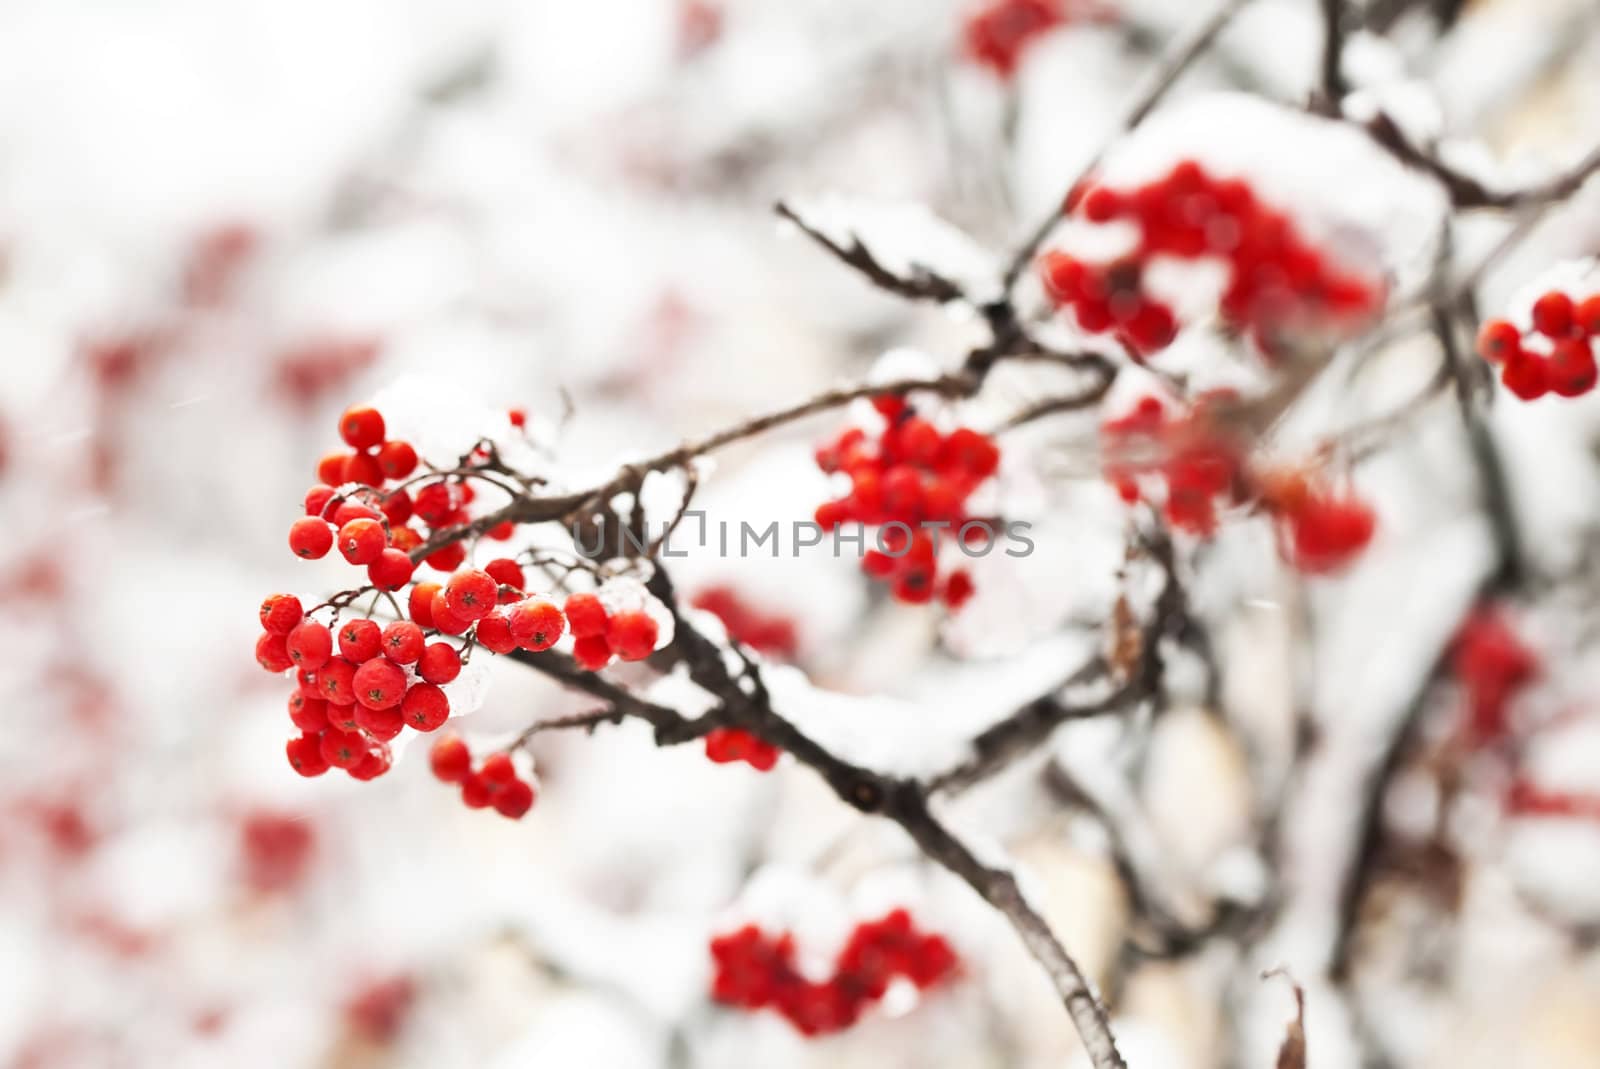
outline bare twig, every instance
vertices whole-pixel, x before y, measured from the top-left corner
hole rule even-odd
[[[1444,187],[1454,207],[1461,210],[1482,209],[1508,210],[1553,203],[1572,197],[1600,168],[1600,146],[1593,150],[1569,170],[1538,184],[1517,190],[1495,191],[1475,178],[1449,165],[1427,150],[1413,142],[1390,116],[1380,112],[1361,126],[1376,143],[1405,165],[1433,177]]]
[[[882,265],[853,233],[849,245],[842,245],[807,222],[784,202],[774,205],[774,211],[840,260],[863,275],[878,287],[892,294],[909,300],[928,301],[943,304],[967,298],[965,292],[954,282],[921,265],[911,264],[909,277],[901,277]]]

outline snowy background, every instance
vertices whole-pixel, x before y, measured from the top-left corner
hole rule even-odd
[[[292,560],[283,537],[342,409],[409,378],[437,404],[416,429],[519,406],[570,462],[573,480],[884,366],[949,367],[982,335],[973,319],[879,294],[772,215],[789,198],[958,271],[991,272],[1102,143],[1163,44],[1211,6],[1184,0],[1105,0],[1110,19],[1065,25],[1036,43],[1010,85],[962,57],[958,0],[405,0],[3,0],[0,4],[0,615],[0,1054],[7,1066],[522,1067],[1073,1066],[1080,1055],[1067,1015],[1006,924],[887,825],[861,820],[803,768],[709,764],[698,745],[659,751],[637,725],[539,740],[540,804],[520,823],[462,807],[413,747],[381,781],[300,780],[283,761],[285,687],[251,662],[256,606],[266,592],[334,589],[335,567]],[[1257,977],[1280,964],[1306,987],[1312,1067],[1600,1065],[1600,823],[1588,818],[1510,818],[1499,804],[1505,768],[1418,761],[1383,802],[1388,867],[1366,900],[1352,964],[1339,962],[1342,884],[1361,828],[1364,783],[1494,564],[1458,414],[1446,390],[1350,471],[1381,517],[1377,542],[1348,574],[1310,581],[1279,566],[1266,524],[1230,523],[1196,563],[1193,586],[1224,672],[1216,704],[1197,687],[1155,723],[1089,722],[949,810],[961,833],[1016,860],[1030,894],[1105,992],[1134,1067],[1269,1066],[1293,1005],[1287,984]],[[688,592],[724,584],[798,628],[796,667],[771,670],[779,707],[877,768],[926,768],[1091,654],[1120,588],[1123,510],[1097,475],[1091,419],[1031,426],[1007,442],[999,500],[1035,525],[1036,554],[982,562],[977,599],[959,617],[884,601],[846,560],[690,558],[675,573]],[[1434,262],[1442,197],[1353,132],[1304,129],[1322,38],[1314,0],[1255,0],[1106,172],[1140,180],[1183,153],[1244,170],[1324,233],[1376,251],[1402,308]],[[1420,13],[1350,43],[1351,111],[1380,105],[1455,164],[1507,188],[1554,174],[1600,142],[1600,14],[1591,0],[1473,2],[1443,42]],[[1531,576],[1512,613],[1547,670],[1523,711],[1533,730],[1514,775],[1578,795],[1600,793],[1600,730],[1592,704],[1600,400],[1495,399],[1488,421],[1505,456]],[[707,939],[746,920],[788,929],[823,966],[853,925],[898,905],[956,945],[962,976],[919,997],[899,991],[846,1033],[807,1041],[778,1018],[713,1005]],[[810,451],[843,417],[827,416],[717,457],[698,502],[715,521],[805,520],[829,492]],[[1347,357],[1282,427],[1273,446],[1291,452],[1386,414],[1425,383],[1438,359],[1428,336],[1400,330]],[[1600,250],[1600,192],[1592,183],[1484,278],[1481,306],[1515,313]],[[491,737],[590,706],[531,673],[502,663],[463,731]],[[1182,953],[1145,957],[1130,938],[1124,851],[1181,924],[1220,929]],[[1048,370],[1004,368],[962,418],[988,427],[1056,387]],[[1508,217],[1484,212],[1455,233],[1464,264],[1505,234]],[[1449,684],[1430,690],[1423,739],[1449,734],[1461,701]],[[1232,381],[1197,337],[1183,353],[1200,385]],[[1096,804],[1073,803],[1048,787],[1047,763],[1072,771]],[[958,240],[904,206],[921,205],[971,237]],[[1268,918],[1231,928],[1229,910]]]

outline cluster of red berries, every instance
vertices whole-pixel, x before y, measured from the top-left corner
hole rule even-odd
[[[836,959],[832,978],[818,983],[802,976],[795,963],[795,942],[790,933],[773,938],[752,925],[712,939],[710,949],[716,968],[711,992],[718,1001],[749,1010],[775,1009],[804,1035],[815,1036],[844,1030],[854,1024],[868,1005],[882,997],[893,980],[902,977],[924,990],[954,974],[958,960],[945,938],[917,931],[907,911],[899,908],[878,920],[859,924]]]
[[[1536,679],[1540,670],[1539,659],[1517,636],[1501,613],[1489,607],[1479,607],[1465,622],[1457,636],[1452,656],[1453,673],[1465,692],[1467,712],[1464,734],[1468,744],[1476,747],[1494,743],[1504,738],[1510,729],[1509,708],[1517,693]]]
[[[1236,443],[1217,429],[1210,415],[1213,407],[1230,396],[1219,392],[1196,397],[1188,413],[1169,413],[1159,396],[1143,396],[1127,414],[1102,422],[1105,475],[1128,505],[1136,503],[1144,497],[1140,479],[1150,474],[1163,480],[1167,486],[1163,510],[1169,522],[1178,528],[1200,536],[1210,536],[1217,527],[1216,498],[1225,495],[1236,496],[1243,478],[1244,458]]]
[[[501,815],[518,820],[531,809],[538,795],[531,777],[527,779],[519,777],[511,754],[506,751],[497,751],[486,756],[475,770],[471,754],[465,742],[456,734],[444,734],[436,740],[430,750],[430,767],[436,778],[446,783],[459,785],[463,803],[471,808],[493,807]]]
[[[734,763],[742,761],[763,772],[772,770],[782,752],[779,748],[746,731],[732,728],[717,728],[707,734],[705,740],[705,751],[708,758],[717,763]]]
[[[1040,270],[1050,297],[1073,310],[1078,326],[1090,333],[1112,332],[1134,355],[1147,356],[1167,347],[1178,333],[1174,310],[1146,292],[1142,281],[1152,258],[1219,259],[1229,268],[1228,284],[1220,302],[1220,315],[1232,328],[1250,333],[1263,351],[1271,351],[1275,334],[1296,323],[1340,323],[1375,310],[1383,295],[1375,284],[1339,269],[1299,234],[1286,214],[1261,203],[1246,181],[1213,177],[1194,161],[1184,160],[1159,179],[1127,191],[1094,184],[1074,191],[1067,205],[1092,223],[1131,221],[1140,232],[1134,250],[1108,263],[1089,263],[1056,250],[1043,256]]]
[[[1488,362],[1502,365],[1501,383],[1521,400],[1535,400],[1550,392],[1570,399],[1590,392],[1600,376],[1593,347],[1595,338],[1600,338],[1600,293],[1578,302],[1562,291],[1550,291],[1541,296],[1532,307],[1532,331],[1527,335],[1507,319],[1493,319],[1485,322],[1478,337],[1478,351]],[[1540,336],[1549,342],[1547,353],[1524,344],[1530,336]]]
[[[848,521],[878,528],[878,546],[865,552],[861,569],[873,578],[888,582],[893,597],[908,604],[925,604],[938,595],[950,609],[959,609],[975,592],[969,573],[958,569],[939,581],[935,529],[962,539],[965,544],[987,543],[993,532],[988,524],[974,521],[966,507],[972,493],[999,468],[1000,450],[993,438],[963,426],[943,434],[899,396],[884,395],[872,401],[885,423],[875,440],[859,427],[850,427],[814,454],[821,471],[848,475],[851,487],[848,495],[817,507],[815,523],[830,533]]]
[[[703,590],[691,600],[692,607],[712,614],[719,619],[732,639],[771,658],[792,659],[798,651],[798,633],[794,621],[785,616],[765,613],[753,606],[734,589],[727,586],[713,586]]]
[[[647,658],[655,651],[660,635],[659,622],[645,609],[643,597],[630,585],[622,588],[614,585],[594,593],[575,593],[566,599],[564,610],[574,638],[573,657],[580,667],[592,671],[604,669],[615,657],[625,661],[638,661]]]
[[[362,781],[387,773],[392,759],[387,744],[408,724],[422,731],[436,730],[449,716],[449,701],[439,686],[454,679],[462,667],[457,650],[443,642],[428,644],[421,628],[411,621],[397,621],[385,627],[370,619],[356,618],[339,625],[337,637],[329,626],[306,613],[295,596],[281,593],[265,599],[259,614],[264,630],[256,645],[256,659],[266,671],[277,673],[296,668],[297,690],[289,697],[289,718],[302,733],[287,743],[287,759],[299,774],[314,778],[337,766]]]
[[[410,443],[387,439],[383,415],[373,408],[355,405],[340,416],[339,434],[355,451],[330,453],[317,464],[317,482],[304,496],[305,516],[291,524],[287,541],[298,558],[319,559],[335,548],[351,565],[366,566],[370,583],[383,590],[396,591],[409,582],[416,566],[410,554],[427,542],[425,534],[409,524],[416,519],[430,533],[469,522],[468,507],[476,496],[469,481],[442,479],[424,482],[412,492],[407,481],[385,490],[386,482],[406,479],[418,468],[419,458]],[[440,572],[453,572],[465,562],[466,550],[458,541],[433,551],[423,562]],[[503,541],[512,537],[514,526],[506,522],[488,530],[488,537]]]
[[[1376,515],[1368,504],[1354,497],[1337,495],[1298,469],[1252,471],[1239,444],[1221,430],[1214,416],[1216,406],[1230,397],[1224,392],[1199,395],[1188,412],[1170,415],[1159,397],[1144,396],[1127,415],[1106,421],[1101,427],[1106,444],[1105,474],[1126,502],[1133,504],[1143,497],[1142,476],[1153,475],[1165,480],[1164,513],[1172,526],[1206,538],[1216,531],[1218,500],[1237,504],[1257,501],[1278,523],[1283,557],[1304,573],[1319,574],[1340,570],[1368,545],[1376,531]]]
[[[975,62],[990,69],[1004,79],[1013,76],[1027,47],[1056,27],[1067,22],[1106,18],[1106,11],[1095,0],[989,0],[969,15],[963,28],[963,43],[965,54]]]

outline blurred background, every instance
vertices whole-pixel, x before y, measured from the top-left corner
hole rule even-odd
[[[0,1065],[23,1067],[1071,1066],[1080,1055],[1066,1014],[1006,925],[891,828],[859,819],[803,769],[712,765],[697,745],[659,751],[634,725],[537,743],[541,801],[520,823],[461,807],[413,746],[381,781],[300,780],[283,761],[285,687],[251,660],[262,596],[335,590],[336,568],[293,560],[283,538],[344,406],[392,392],[400,428],[422,444],[438,427],[494,430],[518,407],[577,482],[641,454],[885,368],[946,368],[983,337],[971,316],[903,303],[872,289],[773,215],[776,200],[841,195],[847,225],[899,220],[886,205],[922,205],[999,259],[1055,205],[1170,41],[1211,8],[1194,0],[1108,0],[1068,5],[1008,66],[975,49],[969,0],[3,0],[0,4],[0,643]],[[1350,467],[1382,518],[1378,542],[1347,576],[1310,582],[1277,565],[1269,528],[1229,526],[1195,565],[1194,597],[1213,625],[1221,692],[1194,685],[1159,719],[1074,725],[1037,761],[962,801],[955,824],[1016,857],[1030,892],[1108,996],[1129,1063],[1137,1067],[1270,1066],[1293,1005],[1288,985],[1258,975],[1280,964],[1307,988],[1311,1066],[1600,1066],[1600,730],[1591,707],[1597,416],[1592,400],[1492,406],[1531,579],[1502,608],[1542,666],[1513,758],[1465,751],[1452,740],[1471,696],[1440,664],[1495,564],[1460,418],[1444,394]],[[978,597],[961,615],[885,602],[846,560],[726,558],[701,548],[675,570],[680,587],[760,619],[783,691],[887,768],[942,753],[1092,653],[1117,595],[1124,521],[1091,453],[1093,415],[1008,441],[999,487],[1007,513],[1035,522],[1036,554],[981,562]],[[1487,180],[1513,186],[1557,172],[1600,143],[1600,11],[1592,0],[1368,1],[1346,58],[1352,83]],[[1316,0],[1253,0],[1171,97],[1183,120],[1153,124],[1142,151],[1242,157],[1342,226],[1366,225],[1402,295],[1434,260],[1439,191],[1391,163],[1302,153],[1246,112],[1203,120],[1210,93],[1240,89],[1297,108],[1317,85],[1322,19]],[[804,961],[826,963],[854,924],[900,905],[957,949],[961,975],[929,992],[896,991],[849,1031],[807,1040],[777,1016],[717,1007],[710,997],[710,936],[748,921],[795,931]],[[715,521],[806,519],[829,492],[810,451],[843,418],[826,416],[719,457],[699,503]],[[1553,266],[1600,250],[1600,198],[1592,187],[1543,222],[1482,281],[1481,306],[1508,309]],[[1349,389],[1312,403],[1299,443],[1386,412],[1431,372],[1431,341],[1396,331]],[[466,735],[490,740],[590,705],[512,664],[477,671]],[[1048,374],[1027,368],[997,377],[964,417],[981,427],[1050,392]],[[1481,254],[1517,221],[1493,213],[1461,220],[1460,248]],[[887,225],[910,256],[943,230]],[[1149,935],[1149,893],[1183,939]]]

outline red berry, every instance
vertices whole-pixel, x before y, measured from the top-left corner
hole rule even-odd
[[[257,640],[255,654],[258,664],[268,672],[282,672],[293,666],[293,662],[285,647],[285,636],[279,634],[263,633]]]
[[[509,754],[505,752],[495,752],[486,757],[479,769],[478,774],[493,790],[503,786],[516,778],[515,766]]]
[[[459,485],[442,481],[427,484],[418,489],[413,496],[414,513],[431,526],[441,526],[462,503]]]
[[[284,635],[288,633],[300,622],[304,615],[302,604],[296,596],[285,594],[273,594],[263,601],[259,610],[259,622],[268,633]]]
[[[309,617],[292,629],[286,640],[286,650],[294,664],[305,671],[315,672],[327,662],[332,653],[333,639],[329,627]]]
[[[329,766],[345,769],[353,768],[365,757],[367,750],[366,742],[359,734],[333,730],[329,730],[322,735],[320,747],[322,756]]]
[[[359,703],[354,707],[354,719],[358,727],[370,737],[381,742],[386,742],[398,736],[404,728],[406,721],[398,704],[377,708]],[[368,665],[379,665],[387,662],[375,661]]]
[[[450,608],[445,591],[441,588],[433,596],[430,612],[433,627],[445,634],[456,636],[464,634],[472,625],[471,621],[460,616]]]
[[[418,458],[414,448],[408,442],[396,440],[387,442],[379,449],[376,455],[377,462],[386,478],[398,480],[406,478],[416,469]]]
[[[344,472],[347,459],[350,454],[337,452],[325,455],[318,463],[316,472],[319,482],[332,486],[337,486],[344,483]]]
[[[508,420],[512,426],[520,430],[526,428],[527,420],[526,411],[519,407],[512,407],[507,412],[507,416]]]
[[[397,489],[381,495],[378,502],[381,511],[391,527],[398,527],[404,525],[412,518],[414,507],[411,497],[403,490]]]
[[[445,573],[452,573],[464,563],[466,556],[465,548],[459,543],[452,543],[436,551],[425,558],[425,563],[437,571]]]
[[[424,541],[422,537],[415,529],[408,526],[391,527],[389,540],[390,546],[408,554],[422,545]]]
[[[361,501],[353,498],[348,498],[340,501],[334,508],[331,520],[335,528],[341,528],[348,523],[357,519],[366,519],[378,521],[382,519],[382,514]]]
[[[455,648],[443,642],[435,642],[426,646],[417,663],[417,672],[420,677],[430,683],[439,684],[449,683],[459,675],[461,668],[459,655]]]
[[[343,482],[378,488],[385,481],[382,470],[374,456],[366,453],[356,453],[347,457],[343,470]]]
[[[463,803],[471,808],[487,808],[491,803],[493,795],[488,785],[479,776],[470,774],[461,781],[461,795]]]
[[[1600,293],[1587,298],[1578,305],[1575,314],[1575,323],[1576,329],[1591,337],[1600,336]]]
[[[535,793],[530,783],[516,778],[503,786],[493,797],[492,805],[499,814],[511,819],[519,819],[531,809],[535,800]]]
[[[300,775],[309,778],[320,776],[328,770],[329,764],[322,755],[320,747],[320,737],[309,733],[289,740],[286,746],[286,755],[292,768]]]
[[[459,736],[452,734],[447,734],[439,737],[432,745],[429,756],[431,770],[436,778],[446,783],[459,783],[471,774],[471,757],[467,746]]]
[[[320,483],[311,487],[307,492],[304,498],[304,507],[306,516],[321,518],[328,504],[338,494],[333,486]]]
[[[1540,297],[1535,303],[1532,310],[1532,319],[1535,330],[1552,339],[1566,338],[1571,332],[1574,324],[1575,308],[1574,303],[1568,295],[1559,291],[1551,291]]]
[[[432,683],[421,682],[413,684],[402,699],[401,711],[406,721],[419,731],[433,731],[445,723],[449,715],[449,700],[440,688]],[[453,735],[445,739],[454,739]]]
[[[339,629],[338,642],[340,652],[346,659],[355,664],[361,664],[378,656],[381,651],[381,629],[374,620],[363,618],[357,618],[345,622]]]
[[[1560,396],[1571,398],[1583,395],[1595,386],[1597,375],[1596,360],[1589,341],[1578,339],[1566,339],[1556,343],[1546,369],[1548,381],[1552,390]]]
[[[347,444],[356,449],[366,449],[375,447],[383,443],[385,436],[385,426],[383,418],[375,409],[365,406],[351,406],[339,419],[339,434]]]
[[[523,648],[536,652],[549,649],[562,637],[566,622],[561,610],[551,601],[541,598],[531,598],[516,603],[507,610],[507,618],[512,635]]]
[[[525,587],[526,579],[523,570],[514,560],[507,558],[498,558],[487,563],[483,570],[502,586],[510,586],[521,592]]]
[[[359,731],[359,724],[356,717],[357,711],[364,708],[357,703],[337,704],[328,701],[327,710],[330,729],[352,733]]]
[[[1530,401],[1542,397],[1549,389],[1544,358],[1525,351],[1508,358],[1502,370],[1501,381],[1519,399]]]
[[[574,660],[582,668],[589,671],[598,671],[609,665],[611,658],[611,650],[604,635],[588,635],[576,639],[573,649]]]
[[[435,595],[442,589],[440,584],[431,582],[419,582],[412,589],[408,598],[408,612],[412,619],[423,628],[433,627],[432,614],[432,606]]]
[[[969,574],[964,571],[956,571],[950,575],[946,582],[943,594],[943,599],[946,605],[952,610],[959,610],[970,598],[974,592],[973,582]]]
[[[338,534],[338,549],[348,562],[354,565],[367,565],[376,560],[387,546],[387,539],[382,523],[372,519],[354,519],[343,525]]]
[[[388,772],[392,764],[392,755],[389,747],[380,740],[370,746],[362,760],[355,766],[348,770],[350,777],[360,781],[370,781]]]
[[[306,559],[319,559],[325,556],[333,545],[334,538],[332,528],[322,519],[308,516],[296,520],[289,529],[288,542],[290,548],[297,556]]]
[[[318,732],[325,729],[329,726],[327,701],[301,690],[297,690],[289,699],[288,705],[290,717],[295,726],[306,732]]]
[[[511,631],[507,617],[497,613],[492,613],[478,620],[474,634],[477,641],[490,651],[500,654],[510,653],[517,648],[518,643]]]
[[[375,657],[360,665],[353,678],[354,693],[358,702],[370,709],[386,709],[399,704],[406,690],[407,679],[404,670],[385,658]]]
[[[349,661],[337,657],[332,659],[318,671],[318,685],[322,696],[332,704],[338,706],[347,706],[355,702],[353,683],[356,666]],[[330,718],[334,718],[334,713],[330,710]]]
[[[643,660],[653,652],[658,638],[658,625],[654,618],[642,611],[627,611],[615,615],[609,619],[606,634],[607,645],[624,661]]]
[[[380,637],[383,654],[390,660],[397,664],[412,664],[419,658],[425,645],[425,638],[421,627],[415,623],[403,620],[391,623],[383,629]]]
[[[575,593],[567,598],[564,607],[564,613],[573,636],[578,639],[603,635],[607,626],[607,615],[605,607],[598,597],[590,593]]]
[[[1485,322],[1480,330],[1477,342],[1477,349],[1480,356],[1492,363],[1501,363],[1521,352],[1521,333],[1515,325],[1505,319],[1493,319]]]
[[[497,603],[498,585],[493,577],[483,570],[467,569],[453,574],[444,588],[446,601],[451,611],[466,620],[477,620],[489,614]]]
[[[368,566],[368,576],[371,583],[382,590],[397,591],[410,581],[415,566],[408,554],[396,548],[386,548]]]

